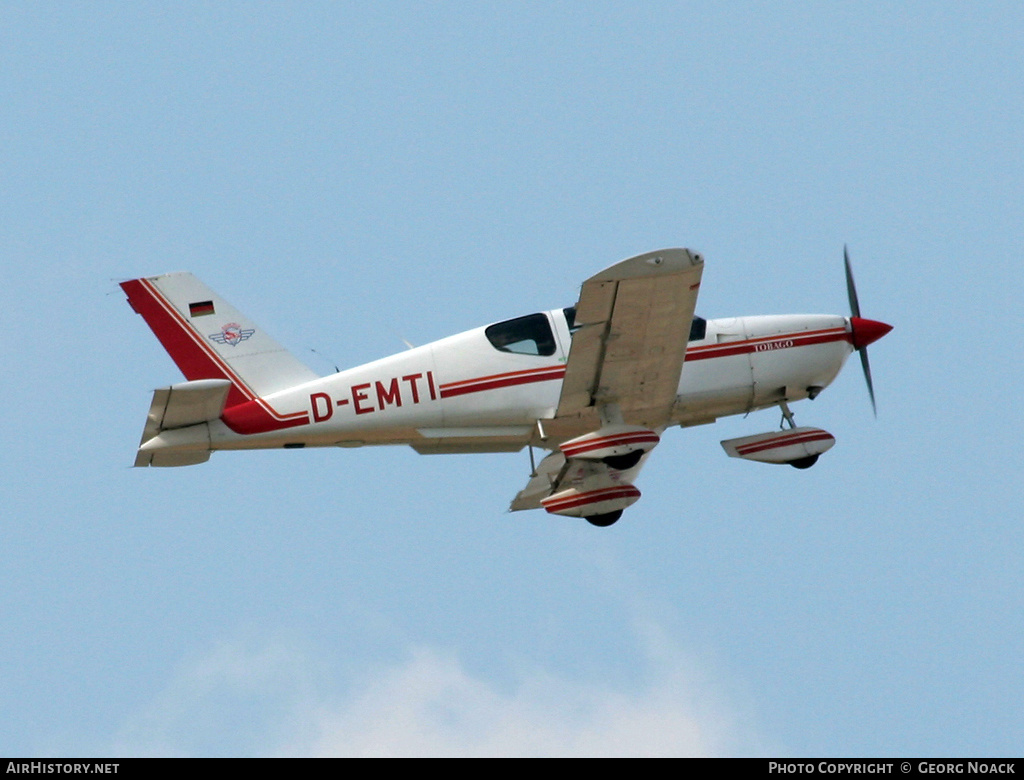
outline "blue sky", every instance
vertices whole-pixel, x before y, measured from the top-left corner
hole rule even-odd
[[[1018,3],[676,3],[104,4],[67,2],[0,5],[0,226],[6,424],[2,469],[3,562],[0,566],[0,753],[31,755],[625,755],[1018,755],[1024,737],[1024,647],[1018,335],[1024,205],[1024,11]],[[639,479],[645,497],[611,530],[538,513],[504,513],[528,473],[527,455],[421,457],[406,448],[215,454],[208,464],[180,469],[130,469],[153,388],[180,380],[177,370],[123,299],[117,280],[190,269],[322,373],[492,321],[572,303],[584,278],[619,259],[664,246],[690,246],[707,257],[698,312],[706,316],[847,310],[841,259],[849,243],[864,314],[896,325],[871,351],[879,416],[875,421],[855,362],[817,401],[795,406],[798,422],[830,429],[839,443],[813,470],[800,472],[727,459],[718,440],[774,428],[775,412],[668,433]]]

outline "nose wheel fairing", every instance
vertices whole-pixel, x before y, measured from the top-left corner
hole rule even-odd
[[[823,429],[811,427],[799,427],[789,429],[759,434],[727,440],[721,442],[723,448],[729,456],[753,461],[778,464],[792,464],[798,467],[806,467],[813,464],[817,457],[832,448],[836,442],[834,436]]]

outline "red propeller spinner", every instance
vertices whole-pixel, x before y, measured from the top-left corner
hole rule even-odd
[[[859,350],[877,341],[892,330],[893,326],[882,322],[854,316],[850,318],[852,333],[852,341],[855,348]]]

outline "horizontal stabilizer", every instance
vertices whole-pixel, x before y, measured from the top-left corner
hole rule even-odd
[[[178,428],[218,419],[223,412],[230,384],[228,380],[208,379],[181,383],[154,391],[154,403],[149,411],[152,419],[159,398],[163,406],[160,421],[160,430]]]
[[[148,453],[139,452],[136,459],[135,466],[169,467],[176,467],[194,465],[208,461],[211,454],[209,449],[203,450],[181,451],[156,451]]]
[[[134,466],[181,466],[205,462],[210,456],[208,423],[219,418],[223,412],[232,382],[225,379],[205,379],[182,383],[155,390]]]

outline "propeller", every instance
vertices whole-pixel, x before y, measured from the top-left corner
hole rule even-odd
[[[893,326],[877,321],[862,318],[847,248],[844,244],[844,261],[848,299],[851,313],[850,321],[853,347],[860,353],[860,359],[874,414],[877,418],[877,410],[867,350],[867,346],[876,341],[891,331]]]

